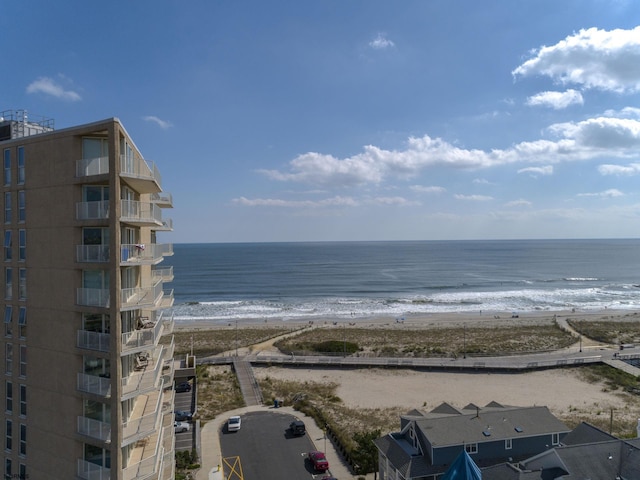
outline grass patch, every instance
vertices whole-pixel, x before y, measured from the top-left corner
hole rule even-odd
[[[582,367],[579,371],[583,379],[590,383],[594,383],[603,382],[610,391],[615,391],[621,389],[627,391],[634,389],[640,388],[640,383],[636,377],[628,373],[605,364],[596,364]]]
[[[575,330],[587,337],[602,342],[612,344],[621,344],[640,343],[640,322],[636,320],[611,320],[604,316],[601,320],[567,319],[568,324]]]
[[[319,328],[302,331],[298,334],[278,341],[274,344],[280,351],[300,355],[314,355],[320,353],[342,353],[346,350],[348,355],[356,353],[363,356],[423,357],[432,356],[462,356],[465,352],[469,355],[493,355],[553,350],[567,347],[576,342],[575,337],[559,328],[553,321],[545,324],[529,326],[450,328],[371,328],[359,327]]]
[[[185,355],[193,350],[194,355],[201,358],[240,348],[246,347],[260,343],[281,335],[297,331],[293,328],[260,326],[261,327],[245,327],[237,329],[233,326],[212,329],[192,330],[182,330],[174,331],[173,336],[175,344],[175,357]],[[166,343],[170,341],[170,336],[166,336],[161,340]]]
[[[196,373],[198,385],[198,416],[202,422],[212,419],[225,412],[239,408],[245,405],[236,376],[230,365],[200,365],[196,367]]]

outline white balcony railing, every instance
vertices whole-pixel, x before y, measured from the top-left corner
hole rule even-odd
[[[76,245],[76,258],[77,262],[109,262],[110,250],[108,245]]]
[[[110,299],[109,289],[81,288],[77,288],[77,297],[76,301],[78,305],[102,307],[109,307]]]
[[[155,281],[162,281],[163,283],[172,281],[174,277],[173,270],[173,266],[170,267],[156,268],[152,270],[152,279]]]
[[[137,244],[122,244],[120,249],[121,253],[120,260],[122,265],[153,265],[161,262],[168,246],[161,244],[145,244],[139,243]]]
[[[86,480],[111,480],[110,469],[78,458],[77,473],[79,478]]]
[[[111,380],[108,378],[82,373],[77,373],[77,388],[79,391],[93,394],[106,398],[111,397]]]
[[[164,452],[163,448],[160,447],[155,453],[155,454],[145,458],[139,462],[133,464],[127,467],[123,471],[123,480],[146,480],[151,478],[155,478],[162,467],[162,463]]]
[[[122,392],[123,397],[129,397],[133,395],[141,394],[158,388],[158,383],[162,368],[162,353],[165,347],[158,346],[150,365],[141,371],[133,372],[121,380]]]
[[[109,352],[110,348],[110,334],[106,333],[81,330],[77,330],[77,346],[80,348],[104,352]]]
[[[95,175],[105,174],[109,173],[109,157],[99,157],[95,158],[76,160],[76,177],[80,178],[83,177]]]
[[[152,328],[144,328],[121,334],[122,350],[122,354],[125,355],[134,350],[138,350],[143,347],[147,347],[157,345],[159,339],[163,332],[165,322],[160,321],[150,322]]]
[[[154,230],[159,231],[173,231],[173,223],[172,219],[162,219],[161,224],[158,226],[152,227]]]
[[[155,285],[148,287],[138,287],[121,289],[121,308],[150,308],[155,307],[162,297],[163,292],[162,288],[163,286],[162,281],[156,281]]]
[[[133,157],[124,155],[120,155],[121,169],[121,175],[138,179],[153,181],[159,186],[161,185],[161,176],[159,171],[154,162],[149,162],[137,156]]]
[[[160,208],[155,203],[147,202],[143,202],[132,200],[121,200],[121,221],[130,223],[160,226],[163,224],[162,219],[162,213]]]
[[[151,434],[160,430],[162,414],[161,415],[162,396],[159,391],[155,396],[155,401],[150,405],[146,405],[142,416],[135,418],[131,418],[127,421],[123,422],[122,429],[123,441],[122,446],[128,445],[143,438],[151,435]],[[139,401],[147,400],[145,397],[136,399]]]
[[[161,299],[158,305],[157,304],[158,308],[164,309],[172,307],[174,303],[174,291],[172,288],[171,290],[167,290],[163,291],[163,294]]]
[[[76,220],[90,220],[109,219],[109,201],[91,201],[89,202],[78,202],[76,205]]]
[[[77,416],[77,433],[105,442],[109,442],[111,433],[111,425],[108,423],[93,419],[81,416]]]
[[[166,192],[160,192],[156,193],[152,193],[151,200],[158,205],[164,208],[171,208],[173,205],[173,199],[171,194]]]

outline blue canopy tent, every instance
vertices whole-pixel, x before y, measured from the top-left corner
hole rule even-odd
[[[458,456],[441,478],[441,480],[480,480],[483,478],[480,470],[464,449]]]

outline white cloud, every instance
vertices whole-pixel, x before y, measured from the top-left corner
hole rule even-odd
[[[631,92],[640,91],[640,26],[630,30],[617,29],[609,31],[596,28],[584,29],[551,46],[544,46],[534,51],[534,56],[512,71],[513,76],[524,76],[545,75],[560,83],[582,85],[586,88],[594,88],[619,92]]]
[[[620,165],[604,164],[599,166],[598,170],[601,175],[607,175],[630,176],[640,174],[640,163],[632,163],[625,166]]]
[[[259,170],[259,172],[274,180],[305,183],[330,188],[340,188],[350,186],[370,184],[380,184],[391,177],[407,179],[416,176],[423,170],[434,167],[454,169],[483,169],[519,163],[550,164],[566,161],[580,161],[601,158],[622,158],[637,157],[640,146],[640,120],[602,116],[578,122],[566,122],[552,125],[546,129],[556,139],[542,139],[518,143],[507,149],[480,150],[460,148],[441,139],[428,136],[409,138],[404,150],[385,150],[372,145],[365,146],[361,153],[342,159],[314,152],[305,153],[290,161],[288,171],[272,170]],[[538,174],[547,174],[549,167],[542,167]]]
[[[368,197],[360,199],[356,199],[352,197],[335,196],[330,198],[315,201],[311,200],[294,200],[272,199],[249,199],[245,197],[236,198],[231,201],[235,204],[250,207],[269,207],[292,208],[314,208],[337,207],[357,207],[369,205],[380,206],[411,206],[420,205],[420,203],[399,196],[393,197]]]
[[[63,100],[76,101],[81,100],[81,96],[76,92],[71,90],[65,90],[63,86],[58,83],[53,79],[48,77],[40,77],[27,86],[26,92],[30,94],[41,93],[55,97]]]
[[[549,107],[557,110],[564,109],[572,105],[578,104],[582,105],[584,101],[581,93],[573,89],[569,89],[564,92],[550,91],[542,92],[532,96],[527,99],[526,104],[530,106],[540,106]]]
[[[598,117],[575,123],[563,123],[554,125],[550,127],[550,131],[574,140],[577,147],[584,149],[605,149],[612,153],[616,152],[620,153],[640,147],[640,121],[632,119],[603,117]]]
[[[608,189],[608,190],[600,192],[592,193],[587,193],[579,194],[576,196],[583,197],[590,197],[609,198],[613,198],[623,196],[625,195],[620,191],[616,189]]]
[[[350,197],[345,197],[338,196],[334,197],[316,201],[306,200],[296,201],[277,199],[249,199],[245,197],[240,197],[232,200],[233,203],[244,206],[255,207],[292,207],[296,208],[305,207],[310,207],[347,206],[357,206],[358,202]]]
[[[532,206],[532,202],[523,199],[519,199],[517,200],[511,201],[505,204],[506,207],[528,207]]]
[[[374,49],[378,50],[382,50],[393,47],[395,46],[394,42],[386,38],[386,34],[382,33],[378,33],[375,39],[369,42],[369,46]]]
[[[440,194],[446,192],[446,190],[444,187],[436,186],[413,185],[408,188],[413,191],[418,193],[433,194]]]
[[[165,129],[165,130],[173,126],[169,121],[166,121],[159,118],[155,116],[145,116],[142,118],[146,121],[156,123],[161,129]]]
[[[552,175],[554,170],[553,166],[544,166],[540,167],[530,167],[519,169],[516,173],[527,173],[533,176],[538,176],[540,175],[545,176]]]
[[[472,201],[480,202],[489,201],[493,200],[493,197],[489,196],[479,195],[469,195],[457,194],[453,197],[459,200]]]

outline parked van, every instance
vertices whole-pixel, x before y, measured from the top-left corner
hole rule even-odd
[[[299,420],[297,420],[290,423],[289,428],[291,432],[292,435],[296,436],[300,436],[305,435],[306,431],[306,428],[304,422]]]

